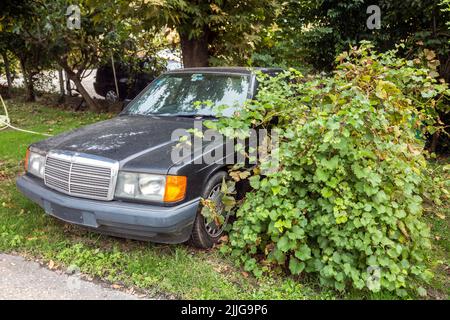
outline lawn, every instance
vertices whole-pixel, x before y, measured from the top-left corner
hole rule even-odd
[[[77,266],[86,277],[106,281],[116,288],[132,288],[136,291],[153,296],[168,298],[197,299],[389,299],[396,298],[388,293],[371,294],[364,291],[350,292],[343,294],[320,287],[315,277],[305,276],[298,278],[270,275],[258,280],[244,272],[216,249],[205,251],[196,250],[186,245],[164,245],[113,238],[86,231],[75,226],[65,224],[47,216],[42,209],[22,196],[15,187],[15,177],[23,172],[23,160],[28,144],[46,137],[9,130],[0,131],[0,252],[16,253],[39,261],[52,269],[64,270],[72,266]],[[28,130],[56,134],[84,125],[112,117],[112,114],[95,114],[88,112],[75,112],[66,109],[35,103],[25,103],[18,99],[6,100],[13,125]],[[434,249],[430,254],[429,261],[436,274],[431,286],[427,286],[430,298],[449,299],[449,239],[448,234],[449,218],[441,219],[429,212],[427,218],[433,231]],[[448,205],[439,210],[448,212]]]

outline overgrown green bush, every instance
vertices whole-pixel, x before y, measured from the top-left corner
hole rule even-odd
[[[261,160],[248,179],[254,190],[248,194],[236,212],[237,218],[230,232],[229,243],[225,248],[247,269],[257,276],[272,269],[285,269],[296,275],[304,272],[317,274],[322,285],[328,285],[340,290],[348,288],[395,291],[399,295],[406,295],[408,289],[416,288],[421,295],[426,291],[417,285],[419,279],[428,280],[432,275],[425,265],[426,253],[430,248],[429,229],[421,219],[423,195],[427,178],[427,163],[423,149],[425,132],[435,127],[434,111],[448,87],[430,76],[430,71],[404,59],[396,58],[395,52],[380,54],[373,52],[368,42],[337,57],[339,64],[332,76],[317,76],[305,77],[293,69],[274,78],[261,77],[263,82],[256,101],[249,102],[237,117],[220,119],[206,124],[228,136],[243,136],[249,127],[276,128],[279,138],[279,166],[273,171],[273,162]],[[233,174],[237,180],[247,176]]]

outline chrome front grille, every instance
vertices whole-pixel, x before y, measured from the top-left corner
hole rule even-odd
[[[105,158],[90,155],[64,151],[52,151],[47,154],[44,173],[44,184],[51,188],[70,195],[87,198],[106,200],[113,200],[118,170],[118,162]]]

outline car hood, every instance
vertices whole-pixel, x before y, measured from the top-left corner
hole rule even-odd
[[[172,149],[179,141],[172,141],[172,133],[177,129],[188,129],[194,127],[194,119],[174,117],[127,116],[126,116],[120,116],[115,118],[90,125],[62,134],[37,143],[32,146],[44,151],[55,150],[66,150],[100,156],[119,161],[122,169],[134,170],[144,172],[166,172],[172,166],[171,155]]]

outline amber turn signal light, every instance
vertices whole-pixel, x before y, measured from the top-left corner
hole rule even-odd
[[[186,176],[172,176],[168,175],[166,179],[166,185],[165,189],[164,202],[173,202],[178,201],[184,199],[186,191],[187,180]]]
[[[26,153],[25,159],[24,162],[24,167],[25,171],[28,171],[28,166],[29,156],[29,152],[30,154],[29,148],[27,148]]]

